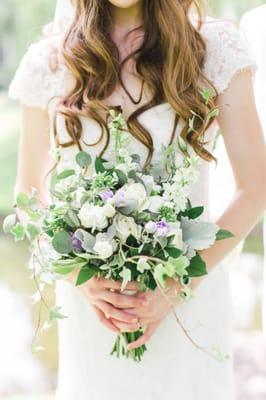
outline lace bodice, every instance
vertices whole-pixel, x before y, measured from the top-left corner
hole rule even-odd
[[[55,71],[50,67],[51,54],[63,38],[59,35],[54,37],[43,39],[31,45],[22,60],[9,89],[9,97],[16,98],[27,105],[38,107],[52,111],[55,102],[51,100],[55,97],[67,94],[75,80],[62,62]],[[201,29],[206,42],[207,50],[204,72],[206,76],[216,87],[218,93],[223,92],[229,85],[234,76],[243,69],[256,67],[250,50],[242,35],[230,22],[220,21],[208,18]],[[162,167],[161,145],[169,144],[174,122],[175,112],[169,103],[166,102],[155,106],[145,111],[138,116],[139,121],[152,135],[154,151],[152,161],[160,172]],[[101,153],[105,144],[105,140],[99,140],[101,133],[100,125],[91,118],[80,117],[82,125],[82,146],[93,158]],[[209,183],[210,163],[203,161],[199,168],[200,176],[198,182],[191,187],[190,197],[193,204],[204,204],[206,215],[209,211]],[[75,157],[77,150],[76,146],[63,147],[60,163],[57,167],[59,170],[65,168],[72,168],[75,163]],[[58,139],[61,144],[68,142],[70,138],[66,129],[63,116],[57,115],[57,123]],[[137,151],[143,163],[147,156],[147,148],[132,136],[130,146],[133,153]],[[205,134],[210,151],[215,135],[216,125],[214,122]],[[103,156],[107,159],[112,159],[112,138]],[[176,131],[176,136],[180,133],[184,122],[180,119]],[[54,136],[51,130],[51,142],[53,147]],[[86,146],[95,142],[99,143],[95,146]]]
[[[51,51],[61,43],[61,35],[42,39],[30,45],[21,61],[9,88],[9,98],[18,99],[22,102],[28,105],[42,108],[46,108],[50,99],[55,96],[61,96],[67,93],[74,79],[71,76],[65,65],[61,63],[56,70],[52,70],[50,61]],[[249,47],[242,34],[231,22],[207,18],[202,27],[201,32],[206,41],[207,49],[207,53],[204,68],[204,72],[207,78],[214,83],[219,93],[225,90],[236,73],[244,69],[255,66],[254,58]]]

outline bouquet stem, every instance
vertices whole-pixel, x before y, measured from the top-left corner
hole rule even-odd
[[[110,354],[112,355],[116,355],[119,359],[122,355],[122,357],[131,358],[135,361],[137,362],[141,361],[144,353],[147,349],[145,345],[143,345],[135,349],[129,350],[127,348],[127,344],[133,342],[139,338],[143,333],[143,332],[140,328],[140,330],[133,332],[125,332],[118,335],[115,342],[112,350]]]

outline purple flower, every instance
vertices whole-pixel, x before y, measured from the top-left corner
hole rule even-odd
[[[113,195],[114,195],[112,190],[111,189],[107,189],[107,190],[101,193],[100,192],[100,196],[103,201],[107,201],[109,199],[113,197]]]
[[[81,252],[83,251],[82,244],[81,240],[76,237],[75,233],[74,232],[71,236],[71,241],[72,247],[75,252]]]
[[[168,234],[170,227],[168,223],[166,221],[162,220],[157,222],[156,223],[156,232],[158,236],[166,236]]]
[[[114,197],[114,203],[116,207],[120,207],[125,205],[125,199],[126,201],[125,195],[125,191],[123,189],[119,189],[116,193]]]

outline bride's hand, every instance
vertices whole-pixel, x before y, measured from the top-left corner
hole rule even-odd
[[[142,298],[134,295],[126,295],[122,293],[112,292],[112,290],[120,291],[121,287],[121,282],[115,281],[110,279],[98,278],[94,277],[80,286],[78,286],[94,309],[100,321],[108,328],[116,333],[120,333],[120,329],[113,323],[113,320],[127,325],[129,329],[135,331],[139,328],[137,316],[132,311],[140,308],[144,304]],[[127,283],[126,289],[137,291],[140,285],[134,282]],[[75,284],[77,277],[77,272],[74,272],[68,275],[67,280],[74,284]],[[130,314],[128,310],[132,310],[131,311]],[[123,310],[127,309],[127,311]]]
[[[178,303],[178,297],[177,295],[180,288],[179,284],[174,281],[169,279],[167,283],[167,290],[164,290],[157,287],[154,291],[152,290],[147,290],[146,292],[140,293],[137,296],[145,301],[145,305],[134,310],[126,309],[127,313],[134,313],[138,318],[140,326],[145,327],[145,332],[140,338],[133,342],[127,345],[129,350],[134,349],[146,343],[151,337],[157,328],[167,315],[173,306]],[[126,323],[122,323],[117,321],[112,321],[121,331],[126,332],[132,331]]]

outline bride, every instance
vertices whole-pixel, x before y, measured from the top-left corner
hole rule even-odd
[[[181,134],[202,159],[199,169],[200,181],[191,188],[190,198],[195,205],[204,204],[207,218],[210,210],[209,191],[209,172],[214,159],[212,149],[218,125],[221,130],[235,179],[236,188],[218,221],[219,225],[235,234],[233,238],[219,242],[201,254],[207,263],[209,274],[195,283],[195,297],[186,303],[175,304],[175,311],[195,342],[202,347],[228,355],[222,362],[207,355],[191,344],[174,318],[168,303],[158,290],[139,293],[137,284],[129,282],[128,287],[137,290],[134,296],[119,292],[119,284],[109,280],[93,278],[80,288],[74,286],[74,277],[58,282],[56,289],[57,300],[68,318],[58,321],[59,363],[57,400],[116,400],[141,398],[147,400],[235,400],[232,352],[232,308],[227,269],[227,256],[248,234],[265,208],[266,198],[266,161],[264,140],[254,101],[252,85],[255,62],[245,41],[238,30],[229,22],[207,18],[201,11],[201,2],[190,0],[73,0],[72,6],[65,0],[63,5],[68,7],[69,15],[54,33],[31,45],[24,56],[9,89],[9,97],[20,100],[22,107],[22,125],[16,191],[30,191],[32,186],[37,188],[42,201],[47,201],[47,191],[42,181],[52,164],[49,149],[61,144],[63,156],[58,168],[73,164],[77,152],[81,147],[94,157],[100,153],[109,159],[111,142],[106,129],[106,113],[109,106],[120,106],[132,134],[131,146],[138,152],[144,165],[152,161],[161,162],[161,143],[168,144],[175,135]],[[130,344],[131,349],[147,342],[149,349],[141,363],[134,363],[130,360],[119,360],[109,355],[115,333],[136,330],[140,325],[146,329],[144,335],[135,342]],[[219,115],[211,126],[205,125],[208,108],[199,90],[203,88],[209,88],[213,95],[211,103],[219,106]],[[197,132],[187,133],[191,109],[198,114]],[[176,285],[169,280],[169,286],[174,290]]]

